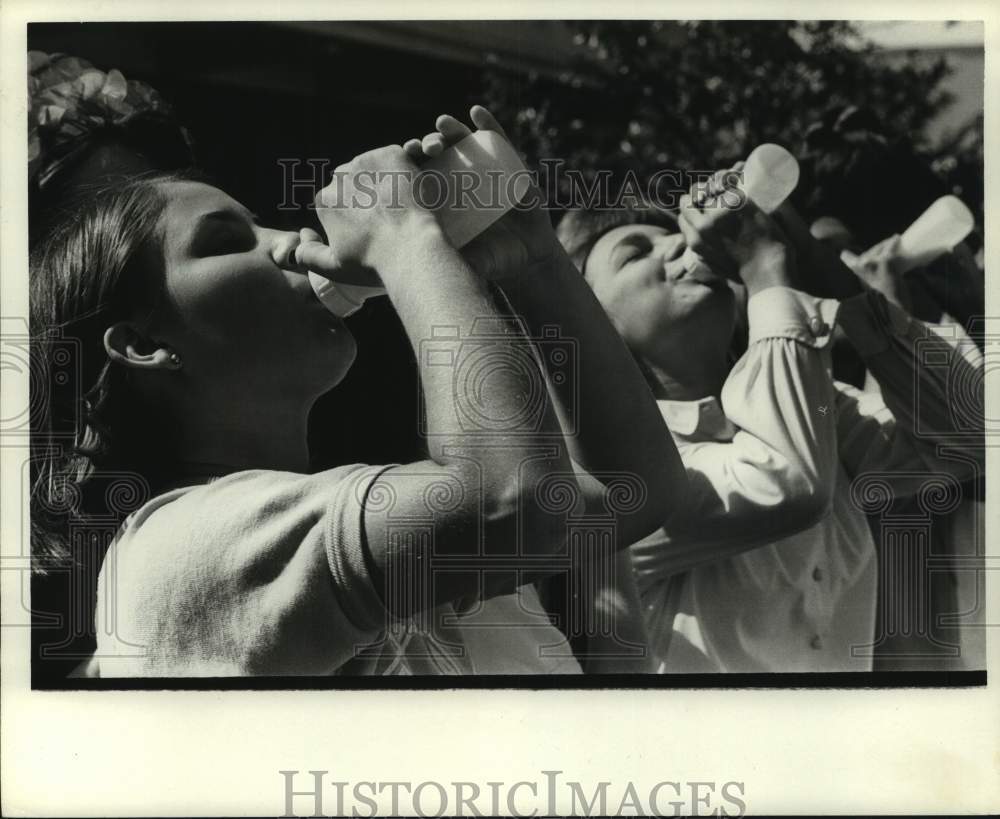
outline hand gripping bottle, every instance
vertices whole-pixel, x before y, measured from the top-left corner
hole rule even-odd
[[[948,253],[970,233],[974,225],[974,217],[965,204],[954,195],[946,195],[937,199],[911,224],[901,236],[897,250],[897,270],[902,273],[927,265],[943,254]],[[857,266],[860,257],[846,250],[841,253],[841,260],[852,268]]]
[[[439,222],[448,241],[457,249],[462,248],[510,210],[524,196],[530,184],[527,171],[513,147],[497,132],[482,130],[474,132],[423,165],[420,170],[427,178],[422,194],[422,204],[437,213]],[[309,271],[309,280],[318,299],[332,312],[341,317],[346,317],[357,311],[367,298],[384,294],[384,288],[339,283]]]
[[[764,213],[771,214],[785,201],[798,184],[799,178],[799,165],[794,156],[784,148],[774,143],[765,143],[754,149],[746,160],[743,171],[742,189],[748,198]],[[690,267],[694,262],[702,263],[696,253],[689,248],[685,252],[685,258]]]

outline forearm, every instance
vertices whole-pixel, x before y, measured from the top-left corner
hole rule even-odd
[[[523,411],[524,397],[539,394],[542,375],[535,366],[515,366],[530,361],[526,339],[519,329],[495,307],[486,283],[472,271],[439,232],[415,242],[399,258],[406,269],[382,278],[416,355],[426,407],[426,434],[430,455],[440,463],[447,463],[450,452],[475,446],[485,457],[519,461],[524,451],[559,442],[560,427],[541,389],[543,406],[530,418]],[[484,375],[483,381],[467,376]],[[503,422],[509,418],[515,429]]]
[[[774,215],[793,245],[802,271],[808,271],[808,277],[804,276],[796,283],[799,288],[817,297],[826,298],[846,299],[861,292],[862,287],[853,272],[840,258],[837,252],[821,243],[811,235],[808,227],[787,199],[779,208]]]
[[[631,473],[643,480],[650,498],[656,499],[663,522],[683,496],[684,472],[674,444],[649,387],[635,361],[586,282],[565,254],[559,254],[558,261],[548,270],[522,276],[504,284],[504,292],[516,312],[524,319],[533,338],[543,338],[547,328],[557,328],[559,338],[572,343],[576,377],[554,377],[550,367],[548,385],[575,462],[591,473]],[[547,356],[544,339],[541,344],[543,361]]]
[[[364,536],[358,547],[389,611],[400,617],[482,591],[483,561],[495,557],[514,560],[516,568],[530,570],[539,562],[529,558],[550,556],[566,542],[563,515],[540,496],[549,477],[575,483],[555,414],[546,397],[543,378],[520,331],[497,313],[485,285],[446,240],[433,214],[416,204],[406,181],[418,169],[400,146],[387,146],[361,155],[338,169],[338,184],[327,187],[316,197],[321,221],[332,243],[331,275],[352,266],[376,273],[384,284],[408,336],[418,362],[425,401],[424,426],[430,460],[387,467],[354,501],[363,506]],[[374,207],[356,207],[356,196],[366,192],[355,183],[371,176],[382,179]],[[460,572],[453,561],[439,565],[438,557],[462,557]],[[525,413],[525,398],[539,397]],[[485,337],[480,330],[483,322],[493,323]],[[537,572],[553,571],[551,564]]]
[[[981,464],[984,460],[983,383],[976,359],[963,353],[958,337],[947,340],[873,292],[842,302],[837,319],[881,388],[882,396],[895,421],[895,435],[903,436],[926,463],[934,468],[953,470],[957,464],[956,460],[937,456],[939,445],[946,442],[951,450],[963,450]]]
[[[573,482],[572,466],[526,339],[495,307],[487,286],[439,234],[412,242],[400,255],[400,269],[379,271],[417,357],[426,410],[423,430],[431,460],[392,467],[380,476],[378,501],[391,496],[393,522],[377,502],[365,515],[367,545],[378,581],[383,587],[404,590],[385,605],[398,616],[462,597],[508,593],[514,573],[481,574],[476,568],[485,560],[524,561],[521,583],[555,572],[555,566],[534,559],[549,556],[565,542],[564,513],[545,508],[540,500],[546,479]],[[536,396],[542,405],[529,417],[524,411],[524,396]],[[400,537],[401,520],[421,521],[410,537]],[[425,554],[421,529],[433,525],[432,550]],[[421,570],[435,578],[428,586],[413,570],[414,560],[425,560]],[[437,572],[437,558],[463,558],[458,565],[453,560]],[[483,321],[499,332],[481,335]]]

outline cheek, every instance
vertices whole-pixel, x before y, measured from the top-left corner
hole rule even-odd
[[[294,334],[296,323],[292,319],[292,292],[282,275],[267,267],[234,263],[195,264],[168,284],[173,303],[185,326],[198,337],[250,346],[285,333]]]

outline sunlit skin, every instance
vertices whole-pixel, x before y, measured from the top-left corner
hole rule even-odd
[[[727,353],[736,321],[736,300],[729,281],[704,264],[688,265],[684,257],[686,242],[682,232],[655,225],[625,225],[610,230],[596,242],[586,261],[584,273],[594,292],[629,347],[641,357],[657,378],[661,388],[658,397],[679,400],[692,400],[719,393],[728,371]]]
[[[357,345],[344,324],[317,301],[305,273],[293,270],[292,254],[301,241],[300,233],[262,228],[246,208],[218,189],[196,182],[163,183],[168,202],[160,221],[164,269],[164,296],[151,314],[134,313],[126,328],[108,339],[109,352],[119,351],[119,360],[135,369],[133,381],[148,400],[168,410],[166,417],[178,419],[175,430],[178,460],[305,470],[308,460],[305,431],[309,409],[316,398],[340,382],[354,361]],[[168,372],[170,362],[154,355],[157,349],[175,353],[184,365]]]

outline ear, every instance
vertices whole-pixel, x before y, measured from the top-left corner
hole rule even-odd
[[[166,346],[147,337],[134,325],[128,322],[117,322],[106,330],[104,337],[104,347],[109,357],[113,362],[131,368],[153,370],[178,370],[182,365],[179,357]]]

